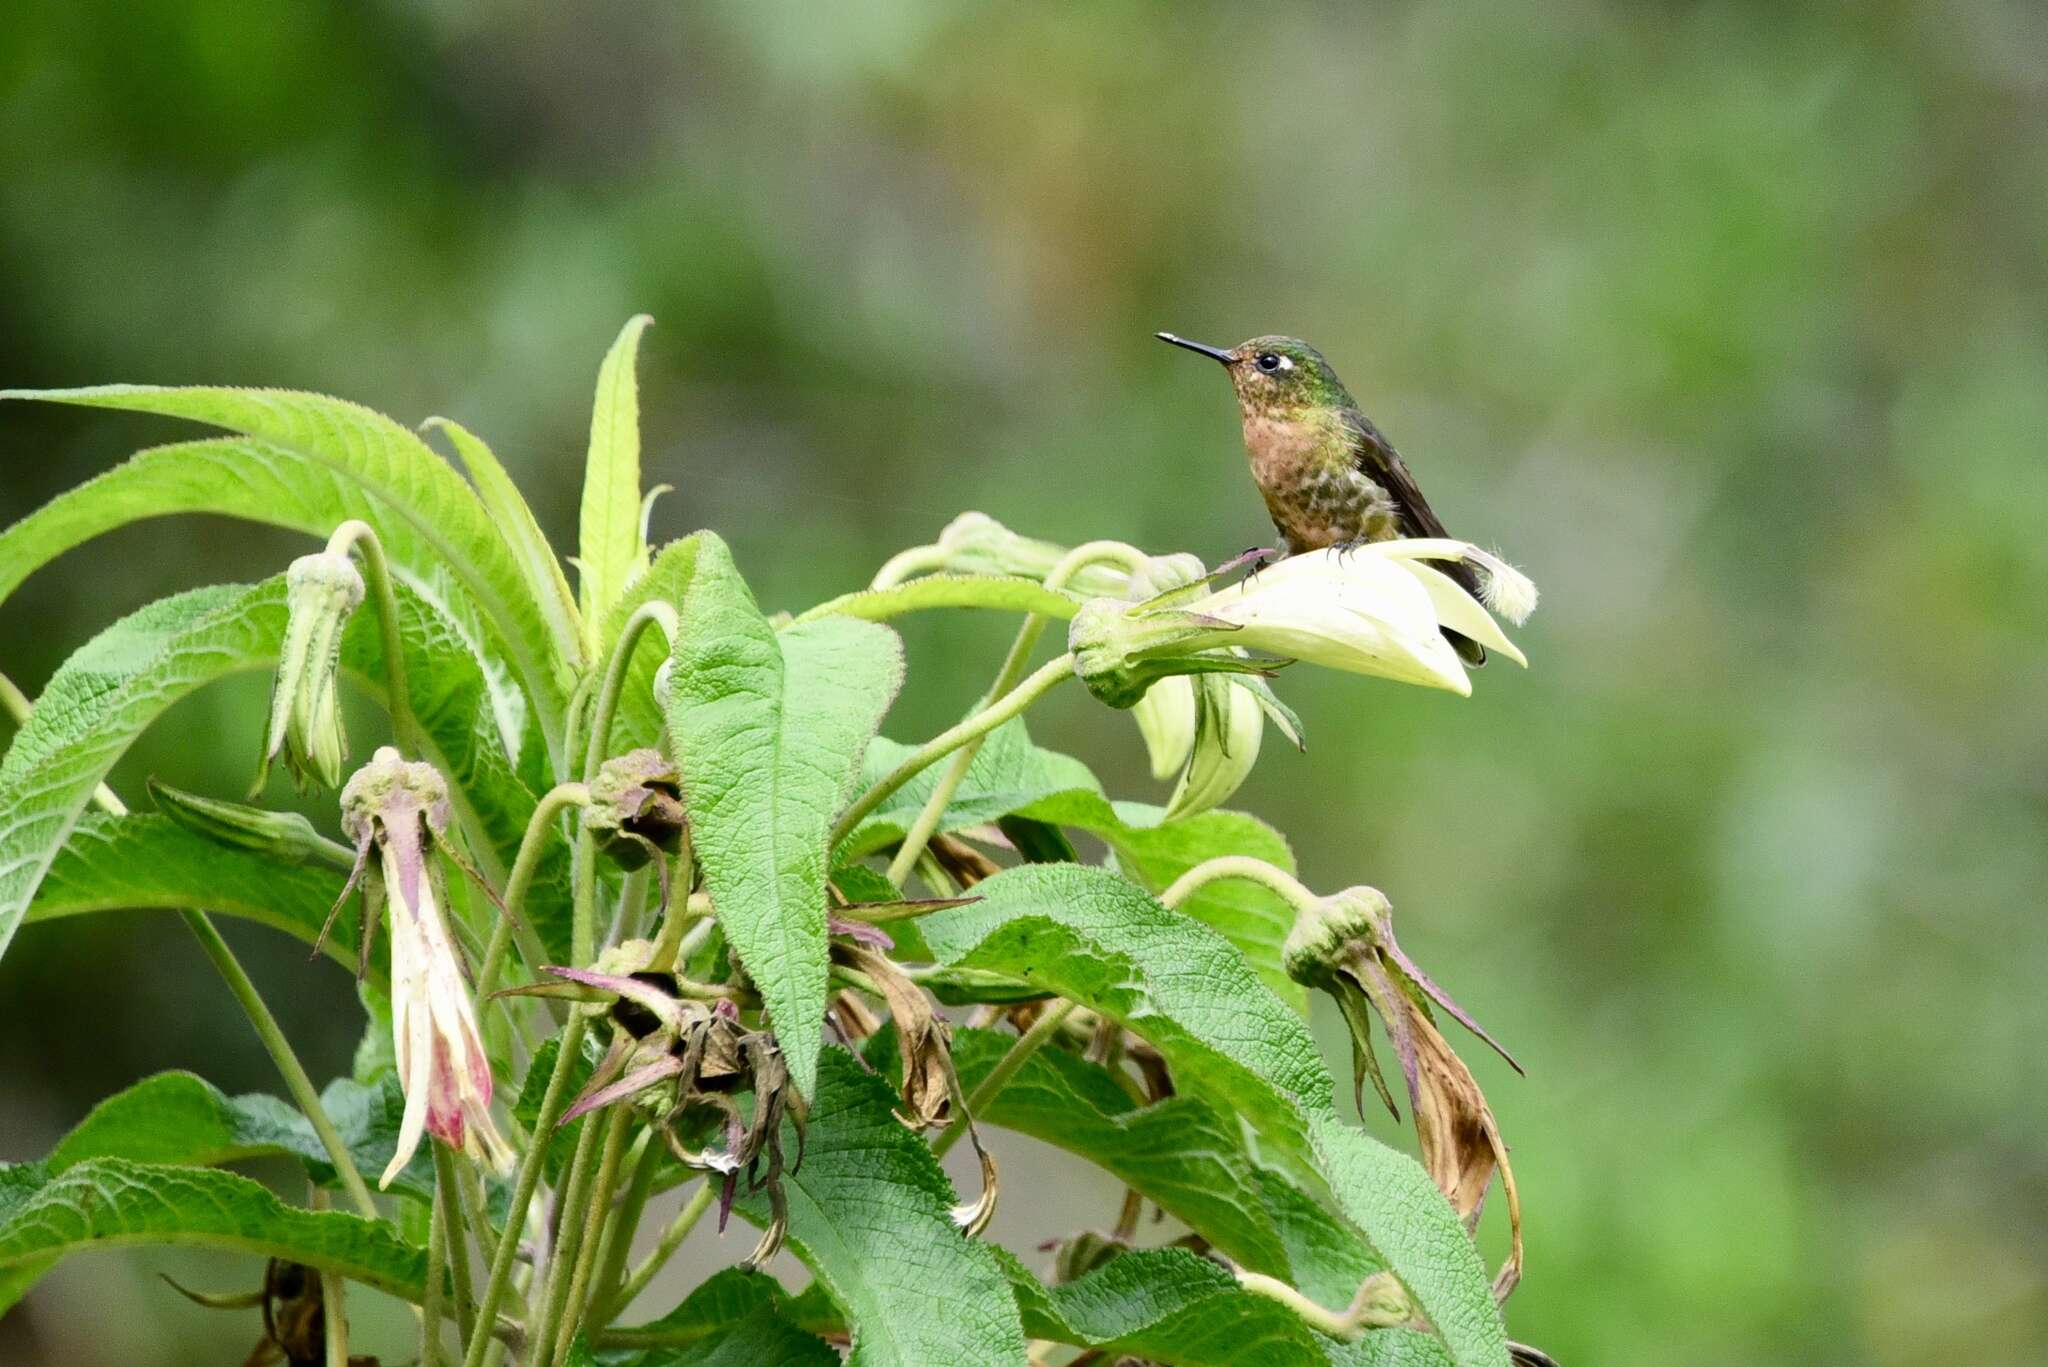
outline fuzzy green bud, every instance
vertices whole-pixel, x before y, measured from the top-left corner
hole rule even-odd
[[[342,632],[366,593],[363,578],[346,553],[324,551],[295,559],[286,574],[287,625],[279,656],[263,761],[265,771],[281,752],[301,789],[339,785],[348,748],[340,717],[337,686]]]
[[[186,792],[151,778],[146,784],[160,811],[176,825],[221,845],[257,852],[277,861],[290,864],[322,863],[346,871],[354,865],[349,849],[320,835],[303,814],[272,811]]]
[[[629,871],[646,865],[653,848],[672,855],[678,852],[686,821],[680,794],[680,775],[674,763],[652,748],[641,748],[606,761],[590,784],[590,800],[582,818],[606,854]]]
[[[1375,888],[1357,885],[1326,897],[1298,915],[1283,945],[1283,963],[1290,978],[1306,986],[1330,989],[1339,977],[1355,971],[1361,955],[1371,955],[1380,933],[1381,921],[1392,913],[1388,899]]]

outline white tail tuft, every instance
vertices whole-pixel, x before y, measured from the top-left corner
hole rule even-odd
[[[1538,606],[1539,592],[1535,584],[1522,572],[1498,557],[1474,547],[1467,559],[1481,570],[1481,600],[1487,607],[1516,626],[1522,625]]]

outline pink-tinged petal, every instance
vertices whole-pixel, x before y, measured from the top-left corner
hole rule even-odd
[[[678,1000],[654,986],[633,978],[562,966],[543,966],[541,971],[567,980],[613,993],[644,1007],[653,1013],[665,1024],[672,1027],[680,1027],[684,1021],[683,1008]]]
[[[666,1056],[656,1062],[629,1073],[617,1082],[587,1094],[565,1112],[557,1125],[565,1125],[591,1111],[622,1099],[681,1072],[683,1067],[682,1061],[671,1056]]]
[[[894,940],[878,926],[857,920],[832,917],[828,919],[828,934],[844,936],[861,945],[886,952],[894,948]]]

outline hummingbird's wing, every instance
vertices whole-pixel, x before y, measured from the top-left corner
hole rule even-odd
[[[1447,537],[1448,533],[1429,505],[1404,461],[1391,444],[1366,417],[1355,409],[1347,409],[1343,416],[1349,429],[1355,467],[1387,492],[1398,507],[1401,532],[1405,537]]]
[[[1406,538],[1442,538],[1450,535],[1429,505],[1403,459],[1369,419],[1355,409],[1347,409],[1343,417],[1350,434],[1355,467],[1387,492],[1398,508],[1401,535]],[[1463,563],[1445,561],[1434,565],[1476,598],[1481,596],[1481,582],[1471,567]],[[1446,629],[1444,633],[1467,662],[1475,666],[1485,663],[1486,653],[1482,646],[1459,633]]]

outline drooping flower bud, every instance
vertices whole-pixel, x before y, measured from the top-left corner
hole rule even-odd
[[[433,856],[443,845],[451,812],[446,781],[428,764],[406,762],[392,747],[383,747],[348,782],[341,795],[343,829],[356,843],[359,866],[369,861],[365,883],[364,958],[379,911],[388,915],[391,950],[391,993],[396,1069],[406,1101],[394,1157],[379,1181],[385,1187],[407,1165],[425,1132],[498,1172],[509,1171],[512,1156],[489,1114],[494,1082],[477,1028],[463,967],[442,911],[445,895],[442,866]]]
[[[1265,716],[1259,698],[1240,682],[1225,675],[1207,674],[1184,680],[1166,680],[1154,686],[1154,691],[1175,682],[1191,683],[1196,707],[1195,737],[1188,762],[1168,804],[1168,820],[1193,816],[1218,806],[1230,798],[1253,770],[1261,747]]]
[[[679,851],[686,820],[680,794],[680,776],[675,764],[653,748],[640,748],[604,762],[590,785],[590,801],[584,810],[584,824],[595,833],[600,849],[628,871],[646,865],[654,849],[670,855]]]
[[[1012,575],[1042,580],[1063,559],[1069,548],[1052,542],[1020,535],[986,514],[971,511],[960,514],[943,530],[925,560],[943,572],[963,574]],[[1125,585],[1125,572],[1106,563],[1084,566],[1068,584],[1082,594],[1123,593]]]
[[[1443,1008],[1520,1072],[1517,1062],[1401,950],[1393,935],[1390,903],[1371,887],[1354,887],[1332,895],[1298,916],[1282,950],[1287,972],[1294,980],[1330,993],[1342,1011],[1352,1039],[1355,1101],[1362,1101],[1363,1081],[1369,1076],[1382,1100],[1398,1119],[1399,1113],[1375,1057],[1370,1036],[1368,1008],[1379,1017],[1397,1055],[1414,1115],[1419,1149],[1428,1174],[1470,1227],[1476,1226],[1484,1196],[1497,1168],[1508,1203],[1512,1249],[1495,1282],[1496,1297],[1505,1298],[1521,1275],[1522,1245],[1519,1197],[1499,1127],[1473,1075],[1437,1027],[1430,1003]]]
[[[279,656],[262,765],[265,772],[281,751],[300,788],[339,785],[347,749],[338,703],[339,656],[343,629],[366,593],[362,576],[346,553],[325,551],[295,559],[286,574],[287,625]]]
[[[176,788],[151,777],[146,784],[159,810],[175,824],[221,845],[252,851],[286,864],[324,863],[347,870],[353,864],[348,849],[320,835],[306,817],[296,812],[280,812],[203,796]]]

